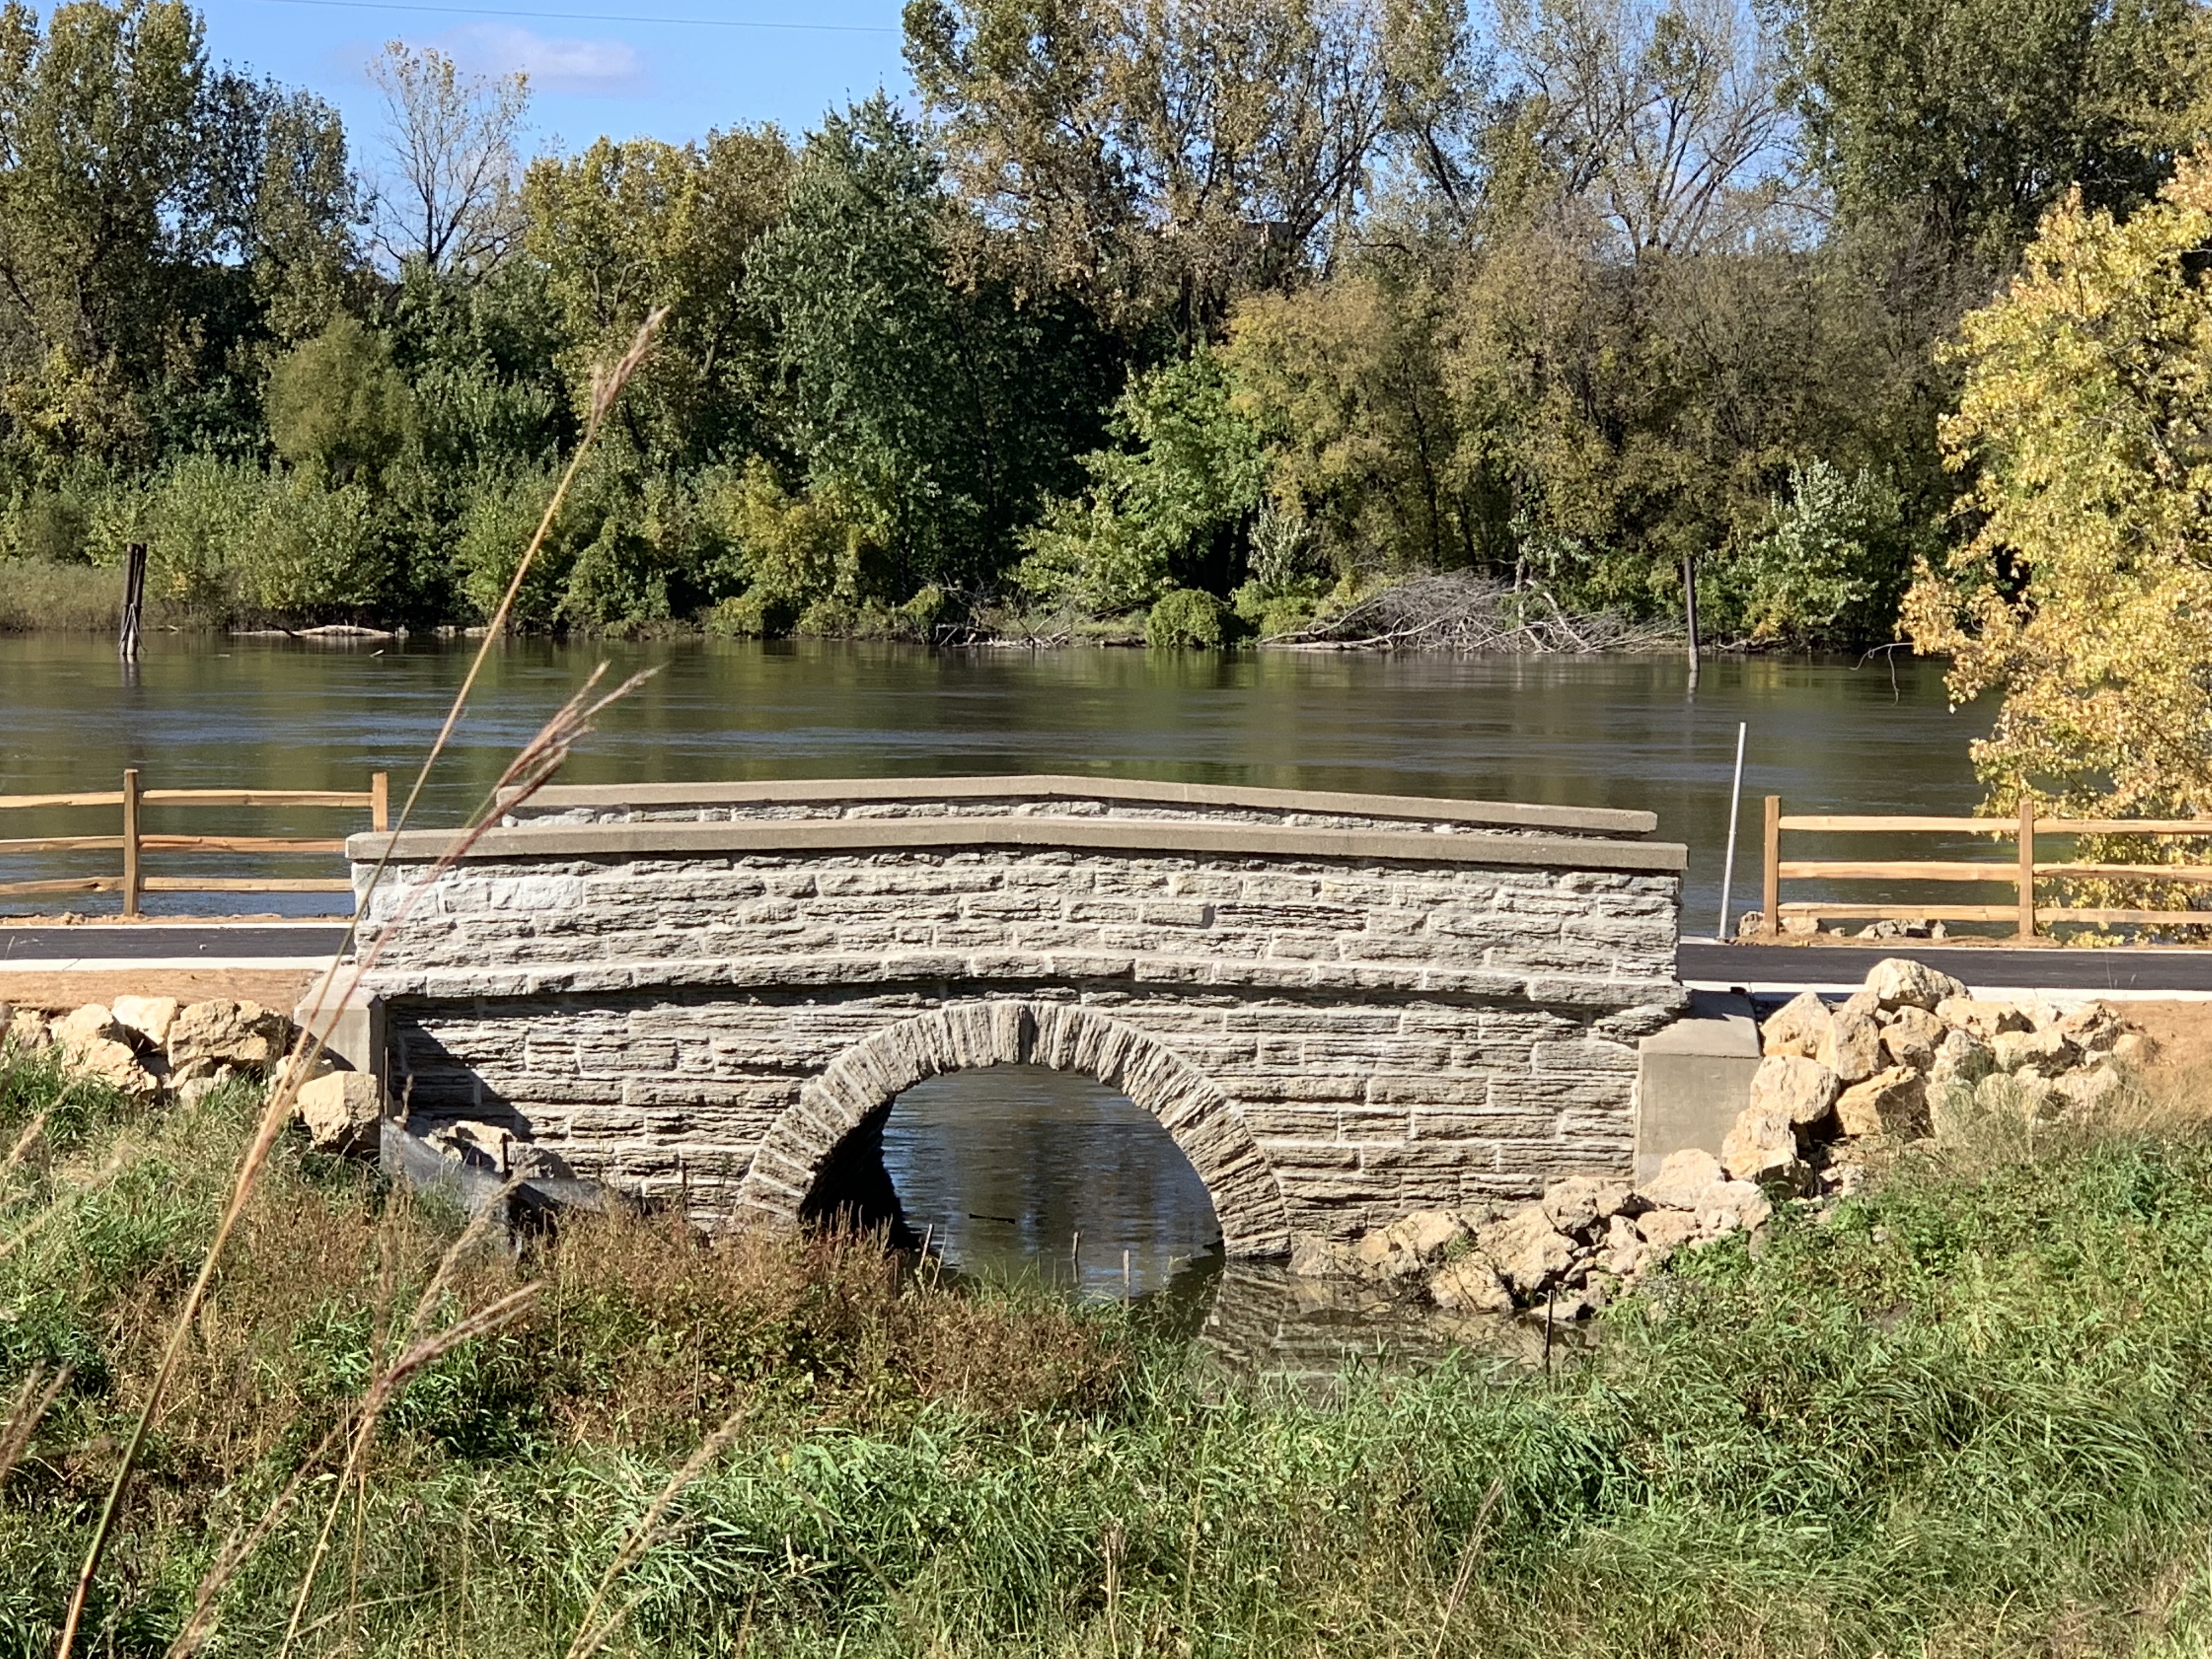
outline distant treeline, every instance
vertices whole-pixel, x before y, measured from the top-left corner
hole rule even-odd
[[[1291,631],[1401,577],[1462,569],[1634,617],[1673,613],[1692,558],[1709,632],[1815,646],[1887,640],[1913,563],[1966,536],[1936,436],[1957,391],[1945,341],[2008,280],[2042,215],[2071,193],[2124,215],[2150,197],[2212,123],[2206,13],[2191,0],[1502,0],[1479,30],[1458,0],[911,0],[904,18],[916,111],[878,95],[798,140],[741,122],[691,145],[601,140],[573,156],[521,157],[527,89],[395,45],[372,66],[392,118],[377,154],[356,158],[335,112],[314,98],[207,62],[199,18],[176,0],[83,3],[0,18],[0,553],[51,564],[110,564],[144,541],[156,598],[212,619],[474,621],[496,601],[577,434],[592,370],[658,302],[675,309],[522,597],[531,626],[921,635],[953,623],[1198,640]]]

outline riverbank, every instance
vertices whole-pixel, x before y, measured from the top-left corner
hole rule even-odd
[[[1209,649],[1238,646],[1327,651],[1449,651],[1502,655],[1627,653],[1680,649],[1680,629],[1666,619],[1632,619],[1613,612],[1570,612],[1540,589],[1517,590],[1495,580],[1465,574],[1395,577],[1264,612],[1191,589],[1176,589],[1149,608],[1110,615],[1026,605],[985,595],[963,604],[934,592],[906,606],[833,605],[775,620],[736,599],[688,617],[525,630],[543,636],[642,641],[775,637],[1034,649],[1093,646]],[[0,634],[115,634],[121,620],[124,578],[117,567],[20,559],[0,562]],[[349,609],[343,617],[270,616],[204,601],[192,604],[149,599],[143,621],[148,629],[243,637],[481,638],[477,617],[400,620]]]
[[[2082,1130],[1984,1139],[1911,1157],[1816,1222],[1784,1206],[1764,1232],[1697,1250],[1607,1311],[1588,1354],[1530,1373],[1470,1353],[1418,1376],[1355,1375],[1328,1402],[1226,1384],[1131,1311],[917,1279],[853,1243],[704,1244],[646,1221],[592,1220],[511,1257],[343,1164],[282,1143],[191,1335],[91,1608],[97,1641],[153,1652],[179,1635],[224,1546],[268,1523],[213,1604],[230,1647],[273,1650],[298,1601],[303,1652],[532,1654],[565,1648],[593,1599],[631,1621],[611,1645],[670,1653],[1129,1653],[1542,1654],[2186,1651],[2212,1638],[2212,1443],[2198,1409],[2212,1349],[2212,1143],[2188,1100]],[[257,1109],[244,1083],[156,1111],[20,1058],[0,1067],[0,1384],[15,1446],[24,1396],[70,1369],[0,1490],[0,1649],[47,1651],[90,1523]],[[505,1326],[423,1362],[341,1483],[349,1414],[400,1348],[525,1291]],[[676,1472],[719,1427],[725,1438],[625,1552]]]

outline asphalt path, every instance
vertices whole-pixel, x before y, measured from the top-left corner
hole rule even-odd
[[[1677,972],[1684,981],[1736,987],[1857,984],[1876,961],[1886,956],[1909,957],[1974,986],[2145,994],[2212,992],[2212,949],[2092,949],[1923,946],[1900,939],[1879,947],[1733,945],[1684,941],[1677,948]]]
[[[181,925],[166,924],[139,926],[0,927],[0,963],[28,967],[63,961],[131,961],[198,959],[228,962],[327,957],[343,947],[348,930],[342,925]]]

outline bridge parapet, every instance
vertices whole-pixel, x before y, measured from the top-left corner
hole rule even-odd
[[[1014,1006],[1031,1030],[1064,1006],[1111,1023],[1207,1085],[1206,1156],[1237,1171],[1232,1245],[1279,1248],[1252,1183],[1273,1184],[1289,1224],[1339,1232],[1425,1205],[1517,1197],[1563,1172],[1626,1171],[1632,1154],[1634,1038],[1663,1023],[1683,998],[1673,970],[1682,848],[1648,841],[1648,813],[1054,777],[680,786],[548,791],[433,876],[455,839],[444,832],[354,838],[357,875],[388,848],[397,867],[364,910],[369,929],[401,915],[372,983],[392,1001],[400,1069],[418,1115],[500,1116],[574,1171],[666,1194],[680,1187],[702,1219],[784,1216],[800,1202],[805,1147],[823,1153],[855,1126],[851,1058],[912,1019]]]

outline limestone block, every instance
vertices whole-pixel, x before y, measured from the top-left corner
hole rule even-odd
[[[2089,1003],[2057,1020],[2057,1028],[2075,1048],[2086,1054],[2107,1054],[2125,1032],[2124,1024],[2111,1008],[2101,1003]]]
[[[1640,1185],[1639,1195],[1655,1208],[1694,1211],[1710,1189],[1728,1178],[1717,1157],[1701,1149],[1691,1148],[1673,1153],[1664,1160],[1657,1175]]]
[[[1995,1067],[1995,1060],[1987,1042],[1964,1026],[1948,1028],[1926,1069],[1931,1084],[1945,1083],[1955,1079],[1972,1085]]]
[[[1804,1170],[1791,1118],[1785,1110],[1761,1110],[1754,1108],[1741,1114],[1724,1140],[1721,1161],[1728,1175],[1735,1181],[1761,1184],[1778,1182],[1795,1187],[1802,1184]]]
[[[1476,1234],[1476,1249],[1494,1266],[1499,1277],[1519,1296],[1533,1297],[1569,1270],[1576,1256],[1572,1242],[1554,1229],[1540,1206],[1530,1206],[1502,1220],[1485,1224]]]
[[[1836,1101],[1836,1113],[1842,1133],[1846,1137],[1884,1135],[1907,1137],[1926,1132],[1926,1079],[1910,1067],[1897,1066],[1844,1091]]]
[[[1793,1056],[1777,1056],[1765,1058],[1753,1073],[1746,1111],[1756,1115],[1778,1115],[1794,1129],[1808,1129],[1826,1119],[1837,1099],[1841,1081],[1834,1071],[1821,1062]]]
[[[1885,1010],[1908,1005],[1932,1011],[1946,998],[1965,995],[1966,988],[1960,981],[1908,958],[1893,958],[1879,961],[1866,977],[1865,988],[1875,994]]]
[[[1614,1217],[1631,1202],[1633,1190],[1629,1182],[1575,1176],[1546,1188],[1540,1207],[1553,1227],[1564,1234],[1583,1233]]]
[[[1990,1046],[1996,1069],[2008,1073],[2030,1066],[2046,1072],[2063,1067],[2071,1062],[2072,1050],[2066,1036],[2053,1024],[2040,1030],[2002,1032],[1996,1036]]]
[[[1945,999],[1937,1004],[1935,1012],[1947,1025],[1967,1031],[1986,1043],[2002,1032],[2032,1030],[2031,1022],[2015,1004],[1972,999],[1963,994]]]
[[[1937,1047],[1948,1035],[1948,1028],[1933,1012],[1908,1004],[1897,1009],[1882,1028],[1881,1046],[1887,1064],[1909,1066],[1923,1071],[1932,1065]]]
[[[116,998],[111,1007],[114,1020],[155,1049],[164,1047],[179,1006],[176,998],[148,998],[127,995]]]
[[[1472,1253],[1445,1267],[1428,1279],[1428,1294],[1436,1305],[1448,1311],[1497,1314],[1510,1313],[1514,1306],[1513,1294],[1495,1266],[1484,1255]]]
[[[1815,992],[1802,991],[1765,1022],[1760,1031],[1763,1053],[1766,1055],[1796,1056],[1809,1059],[1815,1058],[1832,1020],[1827,1006]]]
[[[295,1113],[317,1150],[335,1154],[349,1154],[374,1148],[384,1104],[382,1088],[371,1073],[333,1071],[301,1086]]]
[[[2114,1103],[2126,1088],[2124,1075],[2118,1066],[2108,1061],[2055,1079],[2051,1085],[2071,1115],[2082,1120],[2090,1119]]]
[[[168,1053],[173,1070],[199,1060],[254,1068],[266,1067],[283,1051],[289,1039],[289,1022],[280,1013],[249,1001],[211,1000],[186,1006],[177,1015],[168,1035]]]
[[[51,1028],[52,1040],[64,1049],[65,1054],[73,1054],[88,1044],[98,1042],[118,1042],[129,1045],[129,1032],[115,1018],[108,1006],[88,1003],[53,1021]]]
[[[160,1092],[160,1082],[140,1061],[137,1050],[125,1042],[104,1037],[78,1038],[64,1048],[65,1065],[73,1074],[113,1087],[123,1093],[141,1099],[151,1099]]]
[[[1698,1214],[1680,1209],[1656,1210],[1638,1218],[1638,1227],[1646,1247],[1644,1259],[1648,1264],[1660,1261],[1682,1246],[1703,1236]]]
[[[1881,1052],[1881,1026],[1866,1012],[1841,1008],[1835,1013],[1815,1054],[1815,1059],[1846,1085],[1862,1081],[1880,1068]]]

